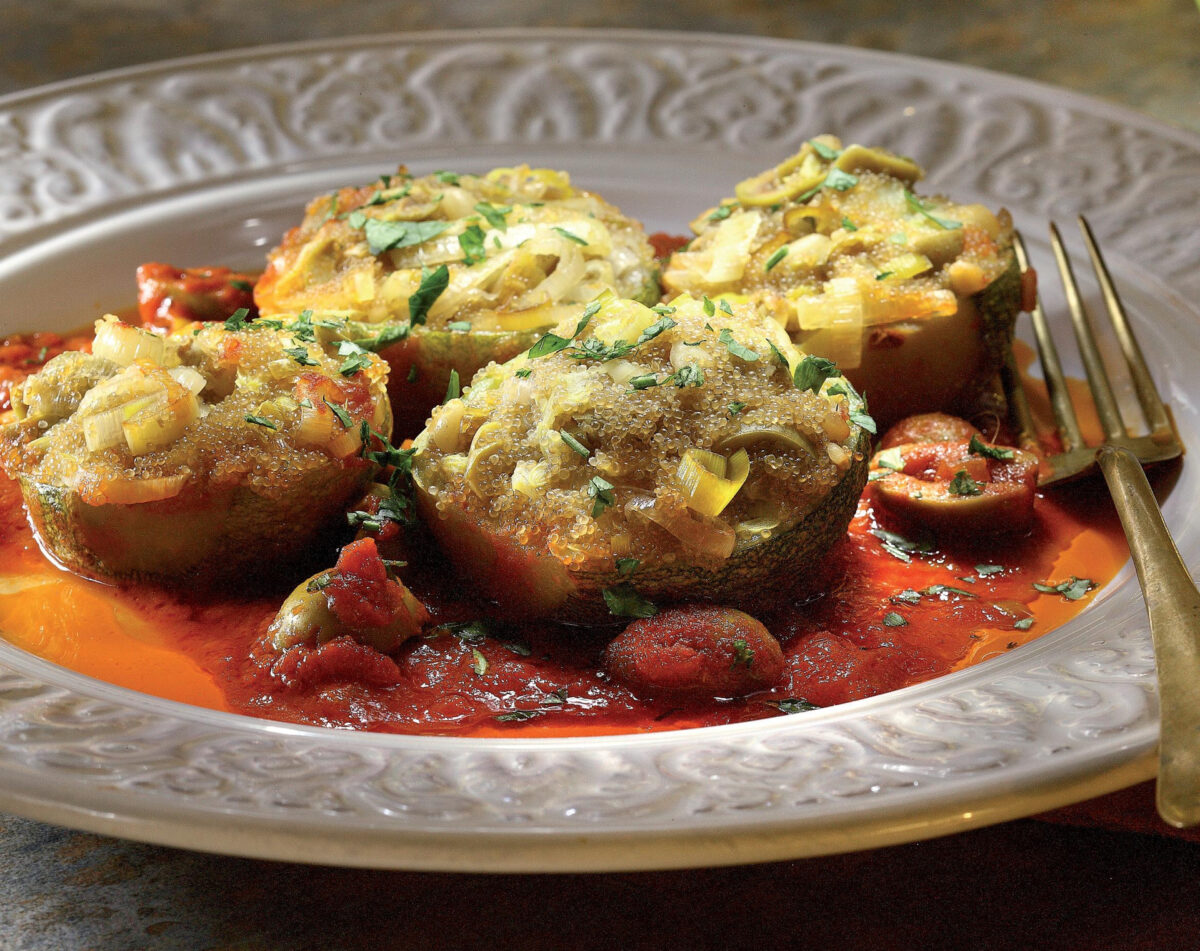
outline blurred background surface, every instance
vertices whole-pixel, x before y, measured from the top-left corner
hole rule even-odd
[[[1193,0],[922,0],[915,3],[875,0],[608,0],[604,3],[563,0],[165,0],[0,0],[0,93],[63,78],[166,58],[269,43],[396,31],[562,26],[596,28],[625,27],[752,34],[872,48],[974,65],[1056,84],[1128,105],[1163,119],[1200,131],[1200,15]]]

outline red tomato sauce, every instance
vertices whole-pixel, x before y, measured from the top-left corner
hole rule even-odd
[[[431,613],[425,636],[409,639],[392,659],[348,642],[326,652],[317,670],[299,671],[298,660],[283,664],[264,639],[267,627],[297,579],[281,579],[279,587],[219,600],[189,601],[149,587],[121,589],[79,579],[46,561],[26,524],[16,484],[0,476],[0,629],[11,643],[56,663],[118,685],[187,703],[278,720],[374,731],[468,736],[605,734],[680,729],[778,716],[866,697],[921,682],[1014,649],[1063,623],[1084,608],[1096,593],[1091,589],[1077,600],[1035,588],[1086,577],[1099,586],[1111,579],[1129,555],[1118,523],[1101,486],[1080,485],[1038,498],[1033,529],[1025,537],[911,552],[876,523],[868,490],[844,541],[828,556],[828,582],[822,595],[765,611],[757,617],[782,644],[786,671],[775,687],[734,700],[682,701],[642,696],[606,676],[601,665],[604,646],[621,629],[591,630],[536,623],[513,626],[491,620],[489,606],[471,599],[470,586],[441,561],[432,542],[418,529],[407,538],[408,562],[400,576]],[[7,339],[0,363],[13,380],[37,367],[52,351],[45,335]]]

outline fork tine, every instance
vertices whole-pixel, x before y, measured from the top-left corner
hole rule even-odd
[[[1060,234],[1056,226],[1050,223],[1051,243],[1063,284],[1075,334],[1097,412],[1107,440],[1115,440],[1127,434],[1083,304],[1081,295]]]
[[[1072,404],[1059,358],[1039,296],[1035,302],[1031,315],[1036,342],[1051,405],[1065,453],[1084,447],[1084,442]],[[1029,269],[1029,260],[1023,240],[1019,234],[1014,238],[1014,247],[1020,268],[1024,271]]]
[[[1139,400],[1152,436],[1173,437],[1173,426],[1149,371],[1142,353],[1089,224],[1081,215],[1078,220],[1113,326],[1127,363]]]

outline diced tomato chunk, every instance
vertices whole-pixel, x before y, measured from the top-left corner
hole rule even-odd
[[[340,623],[351,629],[387,626],[403,607],[403,590],[398,583],[388,577],[386,566],[380,556],[374,539],[367,537],[348,544],[342,549],[330,582],[324,590],[329,607]]]
[[[341,636],[317,647],[302,645],[287,650],[271,668],[272,674],[289,686],[304,688],[339,682],[358,683],[378,687],[394,686],[404,678],[399,666],[388,656],[347,636]]]

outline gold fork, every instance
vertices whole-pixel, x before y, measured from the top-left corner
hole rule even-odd
[[[1156,806],[1162,819],[1180,829],[1200,823],[1200,595],[1172,539],[1142,465],[1178,458],[1184,450],[1170,413],[1160,397],[1088,223],[1081,217],[1079,222],[1115,334],[1121,348],[1149,432],[1134,436],[1125,425],[1058,229],[1051,223],[1051,240],[1088,383],[1104,434],[1103,444],[1090,448],[1084,442],[1044,311],[1039,300],[1032,313],[1035,338],[1063,451],[1049,458],[1038,483],[1045,486],[1101,469],[1126,535],[1147,608],[1156,661],[1160,710],[1160,732]],[[1011,361],[1004,374],[1012,412],[1023,445],[1036,441],[1034,423],[1015,366]],[[1026,252],[1019,235],[1015,247],[1022,271],[1029,267]]]

